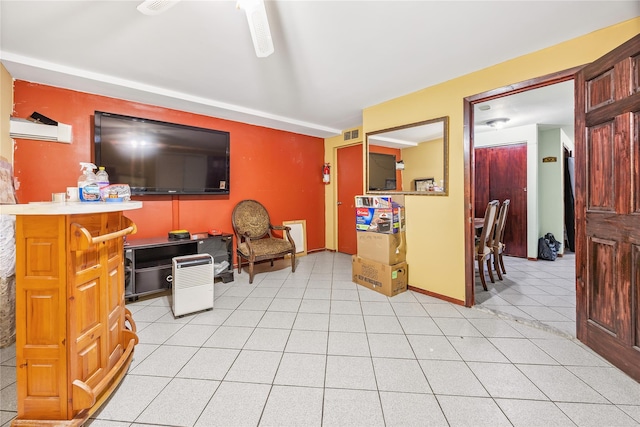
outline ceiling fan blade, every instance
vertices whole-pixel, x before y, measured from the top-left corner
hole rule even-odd
[[[274,48],[268,20],[263,0],[238,0],[237,7],[244,10],[246,14],[255,51],[258,57],[266,57],[270,55],[274,52]]]
[[[167,10],[176,4],[181,0],[146,0],[137,6],[138,11],[146,15],[157,15]]]

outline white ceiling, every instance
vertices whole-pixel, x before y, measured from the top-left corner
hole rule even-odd
[[[497,129],[488,125],[487,122],[497,118],[504,118],[509,120],[502,128],[511,128],[534,124],[538,124],[542,130],[574,125],[574,80],[564,82],[495,99],[474,105],[474,132],[479,133],[496,131]]]
[[[276,51],[267,58],[256,58],[244,12],[236,9],[234,1],[182,1],[159,16],[144,16],[135,9],[141,1],[0,1],[0,59],[14,78],[182,110],[321,137],[332,136],[362,123],[361,113],[364,108],[635,17],[640,15],[640,1],[267,1],[266,7]]]

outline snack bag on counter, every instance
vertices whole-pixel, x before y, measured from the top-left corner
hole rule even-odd
[[[128,184],[111,184],[104,187],[100,188],[100,194],[102,199],[106,201],[110,201],[109,199],[113,199],[112,201],[124,201],[122,202],[130,201],[131,195],[130,188]]]

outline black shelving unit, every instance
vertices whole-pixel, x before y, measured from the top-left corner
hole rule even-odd
[[[139,297],[171,289],[172,273],[172,258],[179,256],[206,253],[212,256],[216,265],[225,260],[230,264],[225,270],[215,276],[225,283],[233,281],[233,235],[226,233],[212,237],[206,233],[195,233],[188,239],[169,239],[164,237],[129,240],[125,243],[125,299],[135,300]]]

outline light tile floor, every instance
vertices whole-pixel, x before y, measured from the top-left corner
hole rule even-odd
[[[491,283],[487,274],[486,279],[488,291],[484,291],[479,280],[478,271],[476,263],[476,281],[475,296],[477,307],[504,317],[505,316],[573,338],[576,338],[575,253],[568,252],[563,256],[558,258],[554,261],[530,261],[524,258],[504,257],[505,268],[507,273],[500,282],[494,272],[495,283]]]
[[[168,295],[128,304],[136,320],[140,339],[130,370],[118,389],[87,425],[94,427],[147,426],[497,426],[640,426],[640,385],[574,339],[479,309],[462,307],[410,291],[388,298],[351,282],[351,259],[348,255],[326,252],[301,257],[295,274],[282,264],[267,273],[257,274],[252,286],[245,271],[229,284],[216,283],[215,309],[174,319]],[[1,350],[0,425],[6,426],[16,414],[15,348]],[[515,266],[509,268],[509,277],[517,276]],[[507,295],[496,288],[491,292]]]

